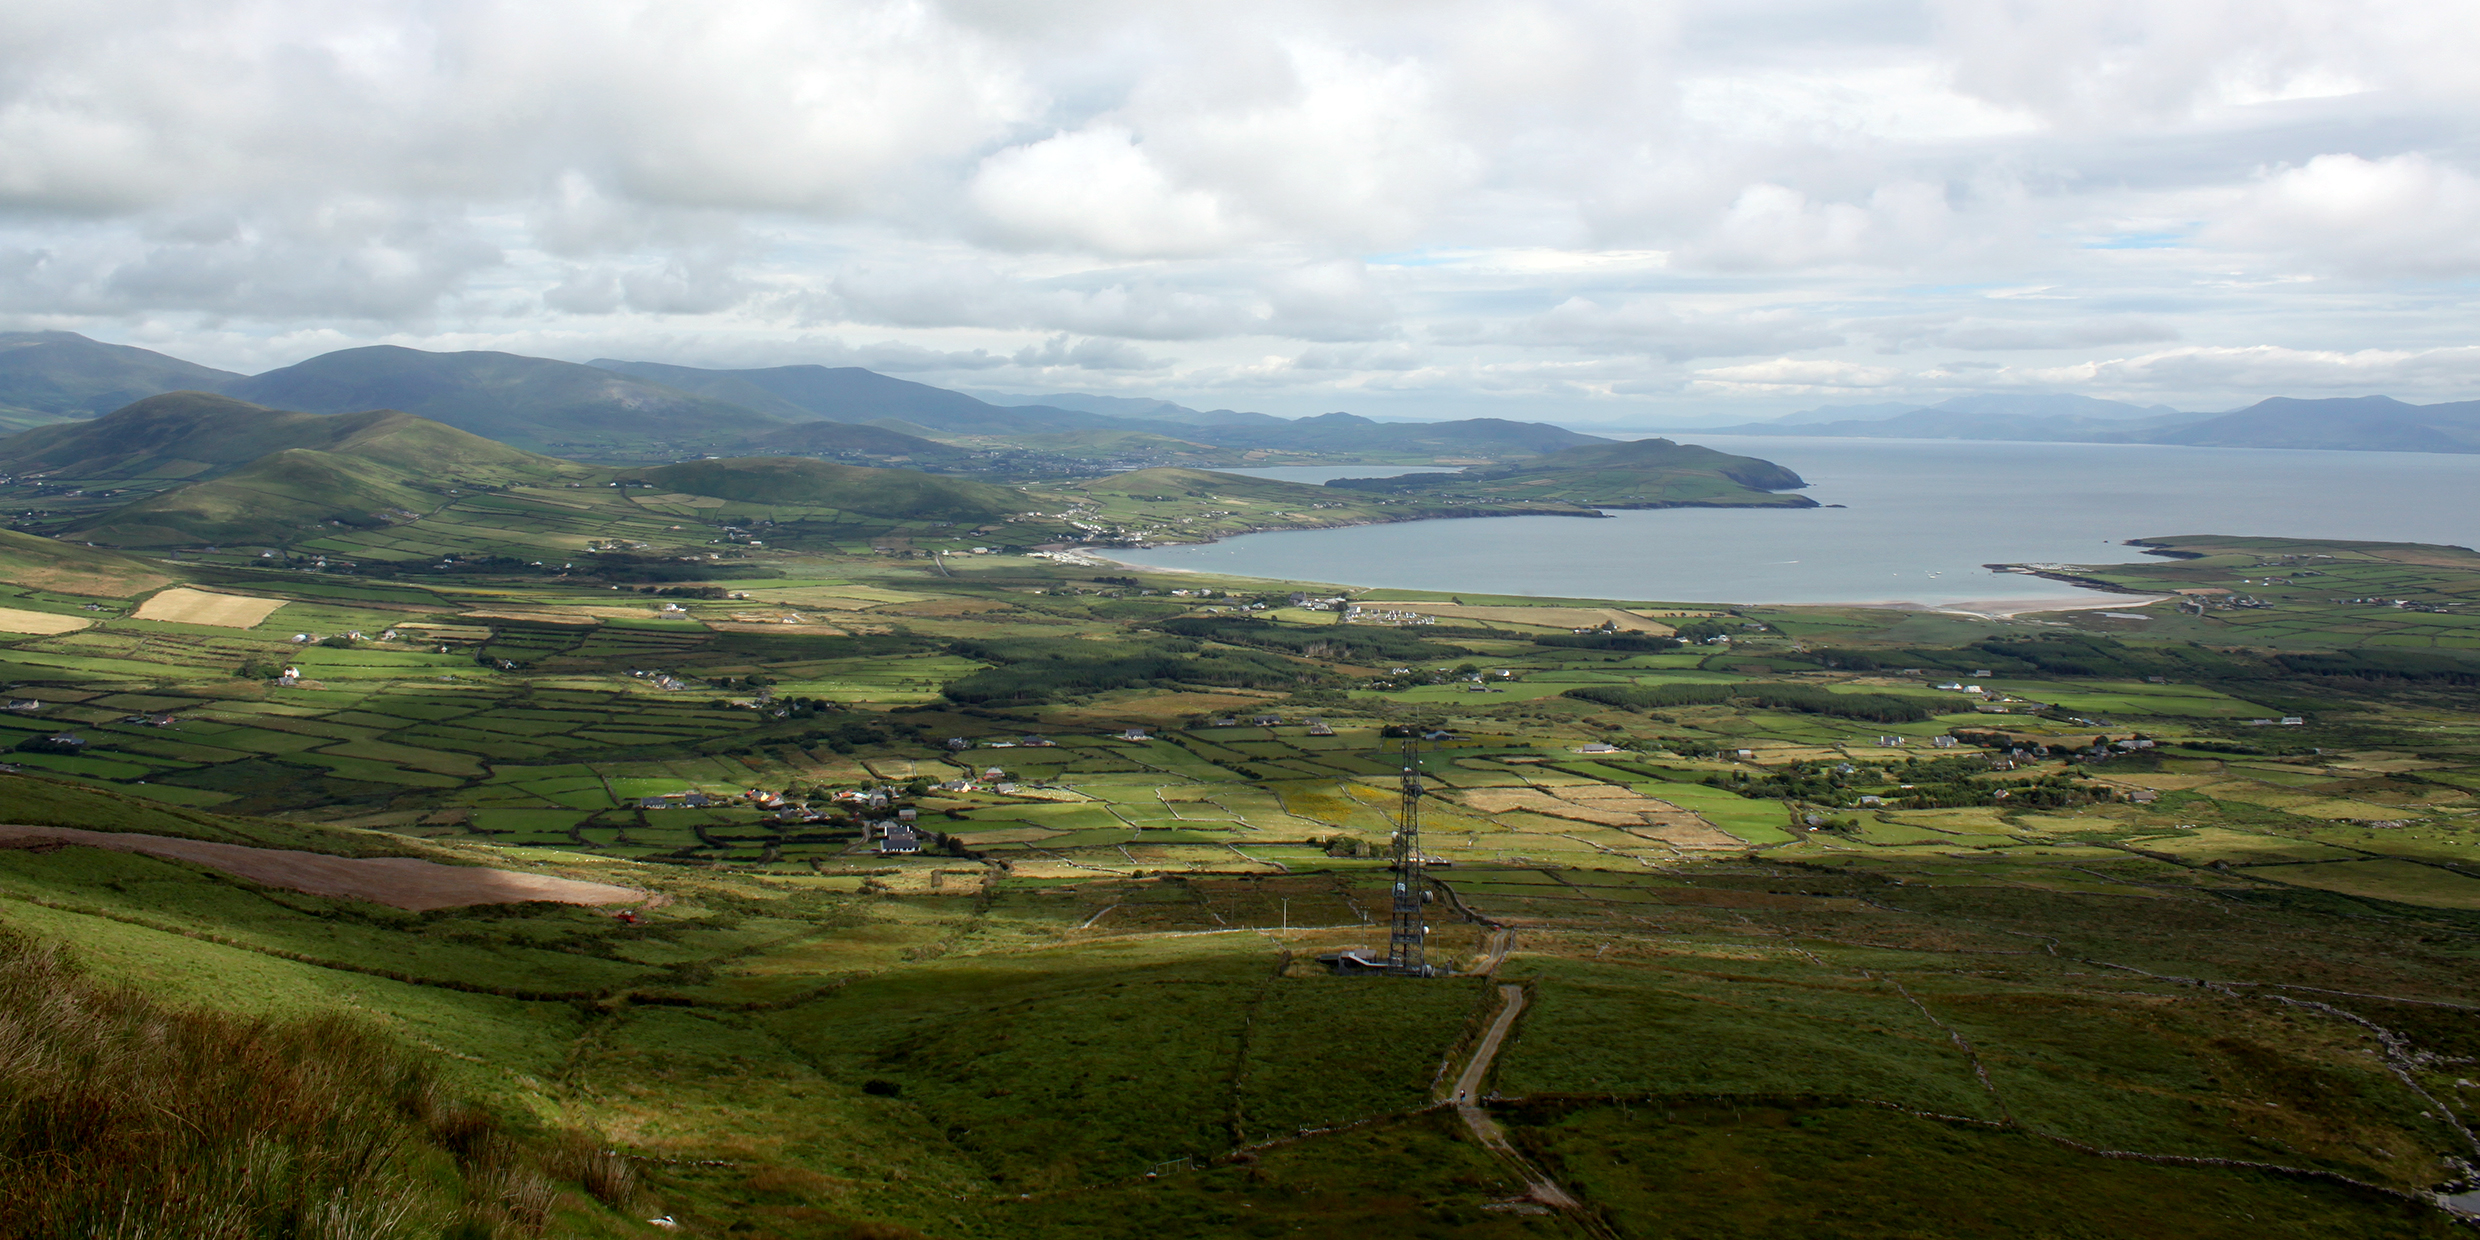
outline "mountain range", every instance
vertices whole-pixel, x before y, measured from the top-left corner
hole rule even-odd
[[[1072,469],[1076,462],[1222,465],[1332,462],[1502,464],[1612,440],[1544,423],[1482,418],[1443,422],[1383,422],[1342,412],[1296,419],[1226,409],[1203,411],[1156,399],[1083,394],[975,396],[854,368],[805,365],[723,370],[608,358],[581,364],[495,352],[434,353],[390,345],[341,350],[251,377],[67,332],[0,333],[0,432],[90,418],[169,390],[215,393],[275,409],[322,414],[392,408],[525,450],[574,459],[641,462],[701,455],[796,455],[956,472],[1024,464],[1028,453]],[[2418,406],[2383,396],[2310,400],[2276,397],[2227,413],[2195,413],[2068,394],[1975,394],[1923,406],[1898,403],[1827,406],[1769,421],[1701,430],[1705,434],[2008,440],[2389,451],[2480,452],[2480,401]]]
[[[1797,413],[1775,421],[1709,429],[1705,434],[2106,443],[2363,451],[2480,452],[2480,400],[2418,406],[2383,396],[2311,399],[2273,397],[2227,413],[2194,413],[2066,395],[1982,395],[1961,397],[1926,407],[1887,405],[1829,407]]]
[[[1088,457],[1121,451],[1190,463],[1240,464],[1254,453],[1342,456],[1420,455],[1499,460],[1602,439],[1543,424],[1487,419],[1437,423],[1381,423],[1341,413],[1297,422],[1252,412],[1191,410],[1168,402],[1096,397],[1063,398],[1093,408],[990,403],[965,394],[850,367],[799,365],[746,369],[709,369],[602,358],[590,365],[487,351],[435,353],[389,345],[340,350],[250,377],[69,333],[0,333],[0,430],[96,416],[147,396],[183,390],[221,394],[270,408],[321,414],[392,408],[523,449],[577,459],[654,461],[723,452],[813,455],[961,470],[973,454],[1024,448],[1027,437],[1138,432],[1164,441],[1091,438],[1027,449]]]

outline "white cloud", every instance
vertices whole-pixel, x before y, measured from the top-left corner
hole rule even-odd
[[[2269,173],[2249,188],[2203,233],[2206,244],[2261,253],[2355,276],[2452,278],[2480,272],[2480,179],[2418,152],[2370,160],[2351,154],[2322,154],[2300,166]]]
[[[1820,0],[1462,0],[1208,5],[1096,0],[1006,6],[979,0],[539,0],[93,0],[0,9],[0,316],[240,360],[374,341],[552,348],[632,341],[679,356],[870,357],[927,377],[1020,367],[1205,394],[1220,385],[1313,412],[1349,397],[1527,402],[1592,412],[1737,395],[2084,384],[2147,397],[2355,379],[2436,394],[2473,379],[2453,359],[2478,342],[2452,281],[2480,272],[2479,25],[2465,0],[2005,0],[1930,0],[1920,7]]]
[[[1919,377],[1897,368],[1819,359],[1780,358],[1765,362],[1698,370],[1691,389],[1721,392],[1759,391],[1808,392],[1895,387],[1916,382]]]
[[[1151,356],[1130,343],[1090,338],[1074,340],[1063,334],[1019,350],[1012,359],[1016,366],[1029,369],[1072,369],[1102,371],[1148,371],[1162,369],[1169,363]]]
[[[2178,329],[2159,320],[2137,316],[2031,320],[1997,320],[1973,316],[1957,318],[1937,317],[1886,320],[1852,325],[1882,341],[1881,352],[1902,352],[1920,348],[1944,348],[1971,351],[2020,351],[2082,349],[2121,344],[2166,342],[2179,339]]]
[[[1235,219],[1219,198],[1206,190],[1177,184],[1127,128],[1106,126],[1092,130],[1062,134],[993,154],[983,162],[970,188],[971,200],[1006,237],[1031,245],[1069,245],[1120,256],[1185,256],[1219,251],[1256,231],[1254,224]]]
[[[1639,353],[1674,361],[1832,346],[1842,343],[1842,337],[1793,310],[1764,310],[1734,313],[1681,315],[1672,305],[1648,299],[1627,299],[1612,305],[1577,296],[1539,314],[1508,325],[1504,335],[1515,342],[1534,345],[1564,345],[1599,353]]]

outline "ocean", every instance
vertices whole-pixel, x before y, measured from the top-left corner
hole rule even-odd
[[[2047,601],[2089,604],[2108,596],[2045,579],[1989,571],[1988,563],[2123,563],[2143,558],[2127,539],[2186,534],[2262,535],[2474,545],[2480,531],[2480,455],[1682,435],[1684,441],[1779,462],[1812,482],[1803,493],[1830,507],[1799,510],[1733,509],[1614,510],[1607,519],[1540,517],[1456,519],[1247,535],[1216,543],[1113,553],[1130,564],[1358,586],[1703,603],[1874,603],[1931,607]],[[1231,471],[1294,481],[1413,472],[1382,467],[1303,467]]]

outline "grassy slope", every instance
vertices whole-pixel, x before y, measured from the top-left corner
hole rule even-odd
[[[441,506],[443,489],[521,485],[590,476],[586,468],[536,455],[398,411],[324,415],[286,413],[201,394],[178,393],[134,405],[93,423],[34,432],[1,445],[42,436],[48,441],[29,446],[26,464],[47,465],[81,478],[142,475],[174,461],[210,463],[197,480],[73,523],[66,532],[75,537],[116,546],[185,546],[232,543],[289,544],[327,524],[364,527],[407,521]]]
[[[53,592],[94,597],[120,598],[157,588],[176,578],[164,565],[74,543],[56,541],[8,530],[0,530],[0,582]]]
[[[1489,1007],[1485,985],[1330,979],[1306,959],[1356,933],[1178,935],[1310,908],[1336,876],[969,884],[951,896],[861,897],[755,876],[641,870],[677,901],[644,928],[546,905],[416,915],[255,889],[171,862],[72,849],[0,856],[0,918],[23,932],[76,939],[99,972],[244,1015],[310,1013],[347,999],[380,1029],[448,1054],[432,1068],[509,1115],[604,1129],[633,1154],[730,1161],[728,1167],[648,1165],[647,1211],[679,1217],[693,1235],[843,1236],[864,1219],[950,1236],[1127,1236],[1357,1220],[1453,1236],[1580,1235],[1566,1224],[1486,1211],[1515,1185],[1447,1121],[1417,1118],[1439,1063]],[[2186,1235],[2446,1235],[2443,1216],[2362,1188],[2248,1171],[2104,1161],[2044,1136],[2143,1153],[2301,1165],[2390,1186],[2426,1183],[2452,1137],[2360,1047],[2365,1031],[2258,998],[2206,995],[2106,967],[2260,978],[2306,952],[2414,999],[2456,987],[2453,945],[2377,944],[2313,903],[2242,904],[2251,934],[2203,933],[2230,920],[2180,894],[2046,893],[2003,881],[1900,890],[1867,869],[1778,873],[1720,864],[1685,883],[1640,871],[1459,873],[1466,900],[1525,927],[1505,975],[1537,995],[1497,1073],[1496,1088],[1532,1101],[1499,1112],[1521,1146],[1630,1235],[1689,1210],[1705,1233],[1975,1236],[2019,1235],[2020,1214],[1987,1203],[2037,1199],[2061,1182],[2108,1187],[2109,1208]],[[656,964],[584,1005],[499,998],[617,958]],[[2469,1053],[2452,1021],[2326,995],[2442,1054]],[[2419,937],[2467,938],[2468,918],[2412,912]],[[1987,1128],[1908,1116],[1867,1104],[1992,1119],[2012,1113],[2018,1126]],[[2062,941],[2061,957],[2015,955],[2022,926]],[[1214,1167],[1149,1183],[1147,1168],[1185,1155]],[[1114,926],[1072,930],[1108,907]]]
[[[1452,1126],[1404,1115],[1480,1003],[1469,983],[1386,993],[1316,975],[1308,957],[1368,937],[1376,872],[1309,839],[1386,840],[1377,722],[1434,719],[1480,738],[1436,756],[1438,781],[1460,790],[1625,786],[1674,799],[1763,849],[1760,864],[1694,859],[1591,819],[1433,805],[1433,841],[1466,903],[1521,928],[1509,977],[1537,993],[1496,1084],[1539,1101],[1502,1114],[1535,1157],[1629,1233],[1694,1216],[1696,1234],[2020,1235],[2022,1215],[1988,1208],[2084,1185],[2108,1204],[2084,1235],[2143,1219],[2180,1234],[2227,1234],[2254,1211],[2273,1234],[2435,1235],[2442,1222],[2368,1190],[2254,1172],[2104,1161],[2036,1134],[2142,1152],[2301,1165],[2403,1189],[2436,1184],[2459,1140],[2385,1069],[2361,1025],[2263,997],[2292,984],[2450,1060],[2479,1054],[2463,1011],[2370,997],[2466,1003],[2470,916],[2471,712],[2448,695],[2408,701],[2301,681],[2255,687],[2325,697],[2308,728],[2245,730],[2182,702],[2207,690],[2076,675],[1994,683],[2122,712],[2111,729],[2298,751],[2288,756],[2181,750],[2095,769],[2105,780],[2164,789],[2160,804],[1879,813],[1854,832],[1788,833],[1786,806],[1693,781],[1785,765],[1784,751],[1848,756],[1891,784],[1908,756],[1819,717],[1705,706],[1658,717],[1439,687],[1311,702],[1147,688],[1015,715],[857,712],[778,721],[629,685],[623,668],[776,677],[779,692],[918,702],[973,664],[842,640],[614,622],[544,633],[504,625],[486,649],[531,665],[511,673],[398,647],[336,651],[116,621],[104,632],[14,643],[12,678],[54,704],[15,735],[86,721],[100,750],[76,776],[298,799],[262,807],[459,836],[465,857],[505,840],[507,862],[665,886],[676,902],[649,928],[540,907],[419,916],[268,892],[141,856],[0,851],[0,918],[81,947],[109,974],[252,1014],[345,1005],[452,1058],[440,1069],[508,1110],[603,1126],[629,1151],[735,1165],[659,1168],[652,1201],[699,1233],[845,1237],[861,1219],[943,1235],[1119,1235],[1394,1226],[1444,1235],[1570,1234],[1565,1224],[1483,1209],[1513,1190]],[[977,556],[956,572],[861,559],[771,593],[849,624],[882,607],[928,638],[1120,635],[1186,609],[1182,600],[1092,594],[1103,571]],[[617,810],[610,794],[834,781],[957,770],[966,760],[1072,784],[1093,800],[1050,806],[979,794],[925,801],[930,821],[1002,829],[990,857],[882,861],[761,827],[754,812]],[[1845,609],[1761,609],[1782,634],[1749,634],[1730,653],[1601,654],[1474,637],[1477,658],[1533,687],[1795,676],[1926,697],[1920,681],[1823,670],[1792,655],[1793,640],[1909,651],[1912,618]],[[267,574],[260,587],[301,591],[282,628],[323,631],[485,599],[551,609],[616,599],[545,581],[445,583],[424,603],[406,585]],[[2304,889],[2333,856],[2380,857],[2425,880],[2350,898]],[[1367,1115],[1377,1122],[1151,1182],[1142,1166]],[[1643,750],[1756,746],[1762,759],[1576,762],[1574,743],[1612,734]],[[240,649],[299,657],[327,689],[267,690],[222,679]],[[1328,714],[1349,734],[1182,727],[1193,715]],[[1068,743],[944,758],[939,738],[1031,732]],[[1854,1100],[1985,1118],[2013,1114],[2014,1131],[1915,1118]],[[844,723],[911,723],[921,738],[838,739]],[[1992,720],[1967,714],[1890,727],[1915,739]],[[1099,741],[1125,720],[1170,730],[1145,747]],[[134,709],[178,710],[173,730],[109,723]],[[1440,955],[1469,954],[1471,929],[1441,917]],[[2414,1077],[2461,1113],[2443,1060]],[[2055,739],[2097,729],[2018,718],[2008,726]],[[754,601],[690,602],[719,625]],[[2144,975],[2237,982],[2229,995]],[[1289,915],[1293,939],[1249,932]]]
[[[1004,487],[906,470],[877,469],[792,457],[752,457],[692,461],[634,471],[630,475],[687,493],[768,505],[833,508],[882,516],[984,521],[1023,511],[1030,505],[1022,494]]]

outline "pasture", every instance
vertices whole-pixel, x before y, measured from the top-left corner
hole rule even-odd
[[[641,1162],[655,1209],[705,1234],[1151,1235],[1182,1219],[1241,1233],[1412,1225],[1445,1236],[1653,1234],[1683,1217],[1714,1234],[1842,1225],[1801,1183],[1867,1195],[1934,1235],[2009,1234],[1945,1187],[2034,1201],[2063,1182],[2107,1187],[2110,1210],[2195,1234],[2235,1234],[2242,1205],[2261,1234],[2443,1235],[2452,1224],[2416,1200],[2466,1157],[2469,951],[2480,931],[2480,723],[2452,662],[2372,663],[2356,631],[2328,633],[2322,663],[2280,663],[2280,649],[2090,640],[2067,622],[1961,621],[1832,608],[1663,617],[1744,625],[1727,648],[1535,644],[1511,617],[1385,631],[1281,607],[1288,584],[1173,578],[998,555],[930,562],[869,541],[997,539],[960,528],[857,535],[856,553],[741,551],[713,523],[749,515],[677,504],[628,526],[715,575],[614,582],[533,565],[388,576],[210,563],[186,594],[286,609],[279,634],[180,610],[0,639],[12,822],[450,863],[659,893],[643,922],[538,902],[418,911],[261,885],[175,859],[78,846],[0,847],[0,920],[165,996],[254,1016],[351,1007],[502,1113],[597,1129]],[[1381,943],[1406,737],[1419,744],[1434,960],[1468,966],[1514,934],[1493,980],[1334,978],[1317,956]],[[1492,1070],[1493,1114],[1526,1158],[1589,1204],[1591,1220],[1519,1210],[1521,1181],[1433,1105],[1501,984],[1525,986],[1531,1005]],[[517,549],[614,536],[597,514],[645,501],[574,494],[573,526],[516,504],[463,510]],[[1018,692],[958,700],[947,687],[998,668],[1102,665],[1140,648],[1158,660],[1126,683],[1021,675]],[[921,852],[882,854],[848,795],[878,790],[916,814]],[[425,523],[335,535],[334,557],[433,534]],[[839,634],[733,620],[759,607],[831,614]],[[1686,611],[1635,600],[1558,600],[1591,615]],[[1705,685],[1676,704],[1604,691]],[[1893,703],[1895,723],[1833,712],[1854,701]]]
[[[237,629],[253,629],[285,604],[285,600],[204,591],[183,587],[171,587],[149,597],[131,614],[138,619]]]

